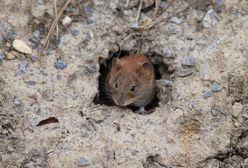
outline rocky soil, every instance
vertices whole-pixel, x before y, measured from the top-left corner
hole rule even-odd
[[[62,168],[86,167],[99,168],[109,167],[132,168],[248,168],[248,0],[217,0],[211,3],[207,1],[181,0],[175,0],[169,8],[169,1],[162,1],[160,5],[160,15],[155,17],[153,5],[141,11],[139,22],[139,28],[134,28],[139,1],[133,0],[125,7],[125,1],[117,0],[85,0],[73,0],[64,11],[51,37],[48,49],[44,47],[46,37],[55,17],[55,0],[0,0],[0,11],[0,168],[37,168],[41,167]],[[151,113],[145,115],[136,113],[131,109],[108,105],[103,101],[99,100],[99,78],[105,61],[118,53],[118,45],[122,51],[135,52],[141,52],[147,54],[156,67],[160,77],[157,81],[157,89],[158,105],[150,109]],[[57,1],[57,8],[58,12],[63,6],[66,1]]]

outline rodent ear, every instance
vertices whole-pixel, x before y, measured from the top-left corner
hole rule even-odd
[[[139,70],[143,71],[146,70],[150,70],[148,71],[153,70],[153,68],[151,64],[152,63],[146,62],[144,63],[143,63],[139,69]]]
[[[115,57],[112,59],[112,67],[119,67],[123,65],[123,63],[119,58]]]
[[[152,63],[146,62],[142,64],[138,69],[138,73],[140,77],[145,78],[149,78],[150,74],[151,76],[151,71],[153,74],[153,66],[150,64]]]

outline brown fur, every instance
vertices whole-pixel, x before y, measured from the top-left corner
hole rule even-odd
[[[112,65],[110,71],[107,76],[106,85],[107,90],[109,91],[115,103],[120,106],[135,105],[139,107],[144,107],[151,102],[154,96],[155,90],[154,92],[155,86],[155,79],[154,70],[152,65],[149,59],[145,56],[141,54],[135,54],[137,55],[126,56],[119,58],[114,58],[112,61]],[[134,91],[132,91],[132,87],[135,87]],[[117,83],[117,88],[115,87]]]

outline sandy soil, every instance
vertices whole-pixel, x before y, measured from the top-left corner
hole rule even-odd
[[[54,18],[54,0],[32,0],[28,1],[2,0],[0,4],[0,153],[0,167],[13,168],[17,167],[28,168],[38,167],[65,168],[84,167],[101,168],[105,167],[132,168],[178,168],[182,167],[197,168],[248,168],[248,25],[248,0],[223,0],[211,7],[203,1],[176,1],[164,12],[158,17],[154,16],[154,6],[141,12],[139,23],[145,29],[135,29],[131,27],[135,21],[137,10],[137,1],[130,1],[128,8],[123,7],[125,1],[111,0],[108,5],[106,1],[99,0],[87,1],[73,1],[66,9],[58,25],[58,37],[53,33],[49,49],[44,49],[43,44]],[[158,80],[158,107],[154,108],[152,113],[146,115],[138,114],[129,109],[124,109],[114,106],[93,103],[98,93],[101,60],[107,59],[114,52],[118,51],[118,45],[124,50],[132,52],[141,52],[147,54],[160,71],[161,79]],[[14,39],[19,39],[25,42],[32,50],[32,54],[25,54],[15,51],[12,44]],[[72,17],[72,23],[68,26],[63,26],[61,21],[66,16]],[[62,8],[64,1],[57,1],[58,10]],[[160,8],[166,8],[168,1],[162,1]],[[16,55],[11,60],[10,53]],[[155,22],[154,26],[148,27]]]

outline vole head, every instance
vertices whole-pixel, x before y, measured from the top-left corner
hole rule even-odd
[[[148,90],[152,90],[149,88],[153,87],[154,83],[154,72],[153,67],[150,62],[146,60],[147,61],[132,60],[132,62],[131,63],[128,57],[128,59],[122,58],[115,58],[112,60],[112,64],[111,69],[108,75],[107,84],[107,88],[111,95],[113,100],[117,105],[121,106],[125,106],[130,105],[136,102],[141,99],[144,99],[144,97]]]

